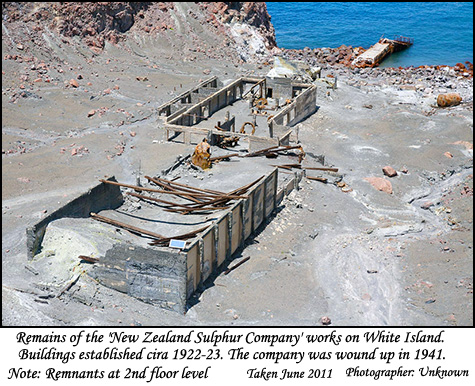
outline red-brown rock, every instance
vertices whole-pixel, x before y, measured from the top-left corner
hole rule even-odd
[[[369,177],[364,179],[369,182],[372,186],[376,188],[377,190],[385,192],[389,194],[392,194],[392,185],[390,181],[384,178],[376,177]]]
[[[323,316],[320,320],[321,324],[324,325],[330,325],[331,323],[331,319],[329,317],[325,316]]]
[[[398,175],[396,170],[390,166],[384,166],[382,170],[385,175],[389,177],[393,177]]]

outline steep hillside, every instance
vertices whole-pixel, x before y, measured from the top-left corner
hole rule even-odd
[[[58,36],[64,44],[83,43],[97,54],[101,53],[107,42],[116,45],[128,40],[151,36],[159,40],[172,41],[179,48],[176,53],[199,52],[203,50],[202,44],[207,44],[206,52],[211,57],[235,57],[249,62],[266,56],[269,50],[275,47],[275,35],[265,3],[220,2],[214,3],[136,2],[7,2],[2,4],[3,29],[2,40],[4,45],[24,51],[28,49],[31,43],[35,45],[48,45],[48,40],[45,35],[52,34]]]

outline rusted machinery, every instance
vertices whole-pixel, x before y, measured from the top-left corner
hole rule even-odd
[[[207,169],[211,167],[210,155],[210,146],[206,138],[204,138],[201,143],[199,143],[196,147],[192,156],[192,162],[194,165],[199,167],[203,169]]]
[[[461,96],[457,93],[448,93],[446,94],[439,94],[437,98],[437,105],[440,107],[446,107],[455,106],[460,104],[462,100]]]
[[[263,97],[258,99],[254,102],[254,106],[259,110],[263,110],[268,103],[268,102],[266,98]]]
[[[240,132],[240,133],[245,134],[245,127],[246,125],[250,125],[252,128],[251,136],[252,135],[254,135],[255,131],[255,127],[254,123],[250,122],[245,122],[242,126]]]

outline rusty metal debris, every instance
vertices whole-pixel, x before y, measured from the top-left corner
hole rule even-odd
[[[99,261],[99,258],[97,258],[90,256],[83,255],[79,255],[78,258],[87,262],[91,263],[95,263]]]
[[[228,204],[231,200],[238,199],[246,199],[249,197],[245,193],[253,186],[265,177],[263,175],[254,181],[246,185],[227,193],[209,189],[199,188],[169,180],[157,177],[153,178],[148,176],[144,176],[148,181],[158,185],[163,189],[156,189],[146,188],[104,180],[100,180],[104,183],[109,183],[139,191],[147,191],[157,193],[164,193],[187,199],[192,195],[196,197],[196,202],[186,203],[181,203],[164,200],[132,192],[127,192],[128,195],[144,200],[148,200],[160,203],[166,208],[165,211],[174,212],[183,214],[202,213],[215,210],[220,210],[229,208]],[[144,237],[150,237],[154,239],[149,245],[165,246],[169,243],[171,239],[183,240],[194,237],[199,233],[207,229],[209,225],[199,229],[178,236],[166,237],[157,233],[102,216],[91,212],[90,215],[93,219],[99,221],[124,229],[136,235]],[[79,258],[91,262],[97,262],[94,257],[86,256],[79,256]]]
[[[210,156],[211,156],[210,151],[210,146],[205,137],[202,142],[197,145],[194,152],[192,156],[192,162],[194,165],[199,167],[203,169],[207,169],[211,167]]]
[[[99,215],[95,213],[91,212],[90,215],[93,219],[113,225],[127,230],[133,233],[137,234],[150,236],[154,238],[159,239],[163,238],[165,237],[161,235],[150,231],[127,224],[102,216]]]
[[[309,176],[305,177],[310,180],[313,180],[322,182],[327,183],[327,178],[322,177],[318,177]]]
[[[182,240],[189,239],[194,237],[199,233],[207,229],[209,227],[207,226],[195,230],[187,233],[186,234],[178,235],[170,237],[166,237],[150,242],[149,245],[161,246],[165,246],[167,244],[173,239],[178,240]]]
[[[213,162],[222,160],[227,159],[233,157],[239,156],[241,155],[237,153],[233,153],[231,154],[220,156],[210,158],[210,161]]]
[[[214,157],[210,158],[211,162],[219,161],[225,159],[233,157],[250,157],[265,156],[269,158],[276,158],[280,153],[284,151],[299,149],[301,154],[297,154],[301,163],[305,156],[305,153],[301,145],[289,146],[282,146],[276,145],[271,147],[263,149],[250,153],[243,155],[238,154],[240,153],[235,153],[218,157]],[[290,153],[286,155],[291,155]],[[277,166],[276,164],[272,166]]]
[[[323,167],[305,167],[300,164],[285,164],[281,165],[272,165],[270,166],[291,170],[292,168],[296,168],[306,170],[326,171],[329,172],[338,172],[339,168]]]
[[[259,110],[263,110],[268,103],[268,102],[266,98],[263,97],[258,99],[254,102],[254,106]]]
[[[229,274],[229,273],[250,259],[250,256],[249,256],[245,258],[232,267],[228,269],[224,272],[225,275]]]
[[[255,131],[255,124],[251,122],[245,122],[242,126],[240,132],[240,133],[245,134],[245,126],[247,125],[251,125],[252,129],[251,135],[254,135]]]
[[[266,156],[267,156],[271,154],[276,154],[283,151],[298,149],[301,151],[302,159],[305,155],[305,151],[304,153],[303,148],[301,145],[289,146],[279,146],[277,145],[264,149],[245,155],[244,157]]]
[[[238,143],[240,139],[240,137],[236,136],[217,136],[217,142],[216,144],[217,146],[222,148],[235,147]]]

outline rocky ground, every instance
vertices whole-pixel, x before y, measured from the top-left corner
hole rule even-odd
[[[347,48],[294,51],[276,48],[272,28],[258,28],[268,22],[262,9],[246,9],[224,3],[157,3],[148,7],[119,3],[103,12],[105,19],[86,19],[91,11],[68,3],[71,9],[3,2],[2,67],[2,324],[9,325],[317,325],[331,321],[332,325],[473,325],[473,79],[470,64],[402,69],[349,69],[345,64],[357,50]],[[325,154],[325,163],[339,168],[344,185],[303,180],[300,188],[285,199],[272,220],[226,266],[231,266],[248,255],[251,259],[226,276],[221,270],[194,295],[185,316],[162,310],[101,286],[85,275],[65,294],[54,298],[44,285],[44,273],[28,269],[25,229],[96,183],[100,177],[115,175],[118,180],[133,183],[138,170],[153,176],[172,164],[178,155],[191,153],[194,147],[166,141],[155,108],[199,81],[215,74],[224,82],[242,75],[265,74],[269,69],[273,53],[323,67],[317,100],[318,111],[296,127],[309,162],[316,155]],[[443,109],[435,107],[438,93],[457,92],[464,98],[461,105]],[[388,178],[381,169],[390,165],[398,175]],[[83,20],[74,31],[73,19]],[[385,192],[372,185],[384,183]],[[337,77],[337,89],[330,87]]]

